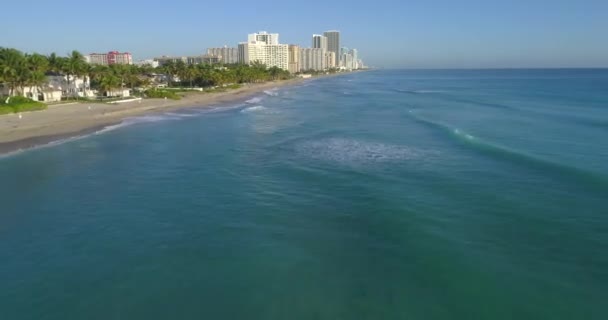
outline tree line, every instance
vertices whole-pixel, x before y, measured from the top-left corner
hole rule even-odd
[[[75,95],[75,92],[69,92],[70,82],[76,77],[81,78],[87,76],[90,80],[88,89],[96,89],[104,92],[122,88],[148,87],[153,83],[153,74],[165,74],[169,79],[169,85],[174,86],[205,87],[239,83],[252,83],[287,79],[291,77],[288,71],[275,67],[267,68],[264,64],[255,63],[251,65],[233,64],[228,65],[208,64],[189,65],[180,60],[176,61],[170,61],[159,67],[114,64],[109,66],[88,64],[82,54],[75,50],[65,56],[59,56],[53,52],[47,56],[36,53],[24,53],[16,49],[0,47],[0,83],[6,87],[10,96],[21,95],[26,87],[41,89],[47,82],[47,76],[54,75],[66,76],[68,91],[64,90],[64,95],[69,96]]]

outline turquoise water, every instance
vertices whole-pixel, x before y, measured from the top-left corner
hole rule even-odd
[[[608,319],[608,70],[378,71],[310,81],[294,87],[272,90],[246,101],[211,110],[197,108],[136,118],[98,134],[0,159],[0,319]]]

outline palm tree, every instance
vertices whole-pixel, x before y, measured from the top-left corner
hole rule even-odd
[[[189,66],[183,65],[183,66],[178,63],[178,75],[182,81],[188,81],[191,89],[193,86],[193,80],[197,77],[198,73],[198,69],[193,65],[187,65]]]
[[[101,90],[109,93],[118,88],[122,86],[121,80],[119,77],[114,74],[110,72],[105,74],[101,77],[100,86]]]
[[[62,65],[62,72],[66,75],[67,79],[68,90],[71,91],[70,85],[71,77],[80,77],[85,75],[87,71],[86,70],[86,63],[83,55],[79,51],[74,50],[67,58]]]
[[[65,63],[66,58],[60,57],[57,56],[56,53],[51,53],[47,58],[49,65],[49,71],[54,73],[58,73],[61,72],[63,64]]]
[[[9,96],[15,95],[15,89],[19,86],[23,78],[20,74],[24,72],[25,62],[24,55],[19,51],[15,49],[9,48],[0,48],[0,76],[8,87],[9,89]]]
[[[42,90],[42,86],[46,81],[46,73],[49,68],[49,63],[48,58],[44,56],[36,53],[25,56],[27,66],[29,70],[27,79],[26,80],[27,83],[31,88],[36,87],[40,93]]]
[[[166,85],[170,86],[174,78],[177,74],[178,73],[178,69],[176,64],[173,60],[169,60],[164,63],[162,67],[158,67],[162,70],[159,70],[167,75],[168,75],[168,84]]]
[[[268,70],[269,73],[272,79],[273,80],[277,80],[279,77],[281,73],[281,69],[276,66],[274,66],[269,69]]]
[[[181,77],[186,71],[187,67],[184,61],[180,60],[178,60],[174,65],[174,74],[180,77],[180,86],[184,79],[181,78]]]

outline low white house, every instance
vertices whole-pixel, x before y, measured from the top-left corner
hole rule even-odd
[[[50,86],[46,86],[41,88],[37,87],[25,87],[21,89],[16,89],[16,93],[17,93],[21,96],[31,99],[35,101],[46,102],[56,102],[61,101],[62,95],[62,90],[54,88]],[[9,88],[5,87],[0,87],[0,96],[4,96],[9,95]]]
[[[129,97],[131,96],[130,91],[130,89],[112,89],[114,90],[106,91],[104,94],[104,96],[109,97]]]
[[[47,76],[48,82],[48,86],[61,90],[66,97],[81,97],[92,98],[96,96],[95,91],[90,89],[90,82],[88,76],[82,77],[69,76],[63,75],[53,75]]]

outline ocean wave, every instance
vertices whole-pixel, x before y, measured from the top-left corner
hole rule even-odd
[[[263,111],[267,109],[267,108],[261,105],[257,105],[259,106],[254,106],[246,108],[241,110],[241,113],[247,113]]]
[[[332,161],[348,164],[368,163],[379,162],[397,162],[415,159],[423,157],[427,153],[422,150],[404,146],[365,141],[353,139],[334,138],[320,140],[308,141],[299,144],[295,147],[297,152],[316,159]]]
[[[278,96],[277,88],[273,88],[272,90],[267,90],[263,91],[266,95],[271,96]]]
[[[167,112],[166,115],[174,117],[183,118],[195,117],[199,115],[201,113],[179,113]]]
[[[439,122],[426,119],[417,115],[413,112],[410,112],[411,117],[417,122],[442,132],[455,139],[460,143],[472,150],[501,161],[505,161],[516,164],[542,172],[550,172],[555,173],[561,177],[576,183],[581,183],[588,186],[599,187],[604,192],[608,191],[608,177],[576,167],[541,158],[524,152],[483,140],[457,128],[453,128],[448,125]]]
[[[263,97],[262,97],[258,96],[260,97],[255,97],[245,101],[246,103],[251,104],[256,104],[260,103],[263,99]]]
[[[93,133],[96,134],[101,134],[121,128],[129,126],[140,123],[147,123],[164,121],[175,120],[180,120],[183,116],[172,115],[171,113],[164,113],[166,114],[153,115],[149,115],[127,118],[116,124],[107,126],[100,130]]]

